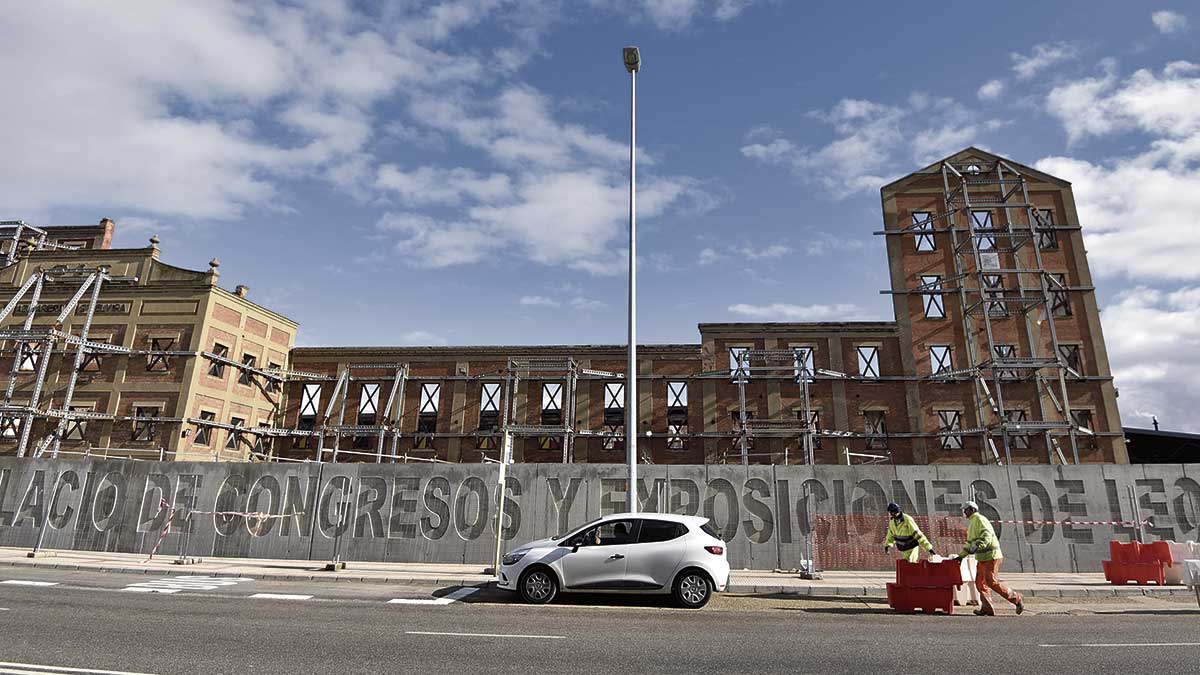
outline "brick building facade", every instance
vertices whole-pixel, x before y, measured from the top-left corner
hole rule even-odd
[[[882,204],[895,322],[701,324],[696,344],[639,346],[638,445],[643,460],[656,463],[1051,463],[1128,462],[1092,284],[1069,183],[973,147],[883,187]],[[160,410],[154,442],[181,458],[359,461],[428,460],[474,462],[497,458],[503,431],[513,434],[516,461],[620,462],[624,460],[624,346],[292,348],[296,324],[217,285],[216,263],[207,271],[180,270],[158,262],[158,248],[110,250],[111,220],[101,228],[47,231],[55,241],[88,241],[74,250],[27,250],[2,273],[0,284],[14,292],[35,269],[101,264],[140,281],[105,286],[104,300],[124,313],[95,321],[92,332],[136,353],[102,355],[98,372],[78,388],[78,400],[111,416],[72,436],[72,442],[125,447],[131,446],[138,408]],[[4,409],[7,421],[27,412],[29,375],[17,368],[16,393]],[[157,338],[186,350],[162,372],[151,371]],[[40,417],[41,433],[58,421]],[[21,323],[15,313],[0,328]],[[0,449],[14,444],[6,432]]]

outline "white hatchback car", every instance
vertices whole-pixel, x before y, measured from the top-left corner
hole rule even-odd
[[[672,594],[681,606],[691,608],[703,607],[715,592],[724,591],[728,582],[729,572],[725,543],[704,517],[649,513],[625,513],[606,516],[563,535],[532,542],[516,548],[503,557],[497,584],[499,588],[519,592],[526,602],[542,604],[551,602],[559,592],[626,592]]]

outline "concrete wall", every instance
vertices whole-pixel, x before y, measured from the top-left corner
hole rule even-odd
[[[490,563],[495,515],[497,465],[163,463],[92,460],[37,460],[0,458],[0,546],[32,547],[48,512],[45,548],[148,553],[167,521],[161,498],[180,507],[159,554],[174,556],[187,539],[189,555],[313,559],[330,559],[338,536],[345,560]],[[1133,520],[1126,486],[1133,486],[1142,516],[1154,515],[1150,538],[1200,540],[1200,465],[989,466],[644,466],[639,490],[644,510],[707,515],[725,535],[734,567],[769,568],[798,566],[813,524],[834,514],[850,514],[872,524],[890,499],[917,515],[957,517],[960,503],[973,491],[985,516],[1015,520]],[[504,522],[506,547],[564,531],[599,515],[623,510],[625,473],[623,465],[518,464],[511,467]],[[1128,541],[1133,530],[1119,526],[997,525],[1010,571],[1098,571],[1110,538]],[[848,527],[844,533],[859,550],[879,551],[882,527]],[[255,527],[252,518],[212,514],[224,511],[288,514]],[[59,496],[49,508],[56,485]],[[349,515],[338,518],[344,504]]]

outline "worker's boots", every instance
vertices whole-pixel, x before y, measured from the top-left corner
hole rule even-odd
[[[976,616],[995,616],[994,610],[990,605],[986,605],[973,611]]]

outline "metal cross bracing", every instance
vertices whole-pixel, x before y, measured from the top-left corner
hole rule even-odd
[[[48,240],[48,233],[43,229],[28,224],[20,220],[0,221],[0,250],[2,250],[6,266],[14,264],[23,252],[29,250],[79,250],[80,247],[63,244]],[[28,239],[22,239],[22,235],[28,235]]]
[[[54,431],[43,438],[33,449],[33,456],[41,456],[48,450],[52,457],[58,456],[63,438],[71,424],[83,419],[90,419],[99,413],[75,410],[71,406],[80,373],[89,354],[108,352],[120,353],[125,348],[88,340],[101,288],[104,283],[135,283],[138,278],[109,275],[108,268],[57,267],[37,271],[27,279],[0,312],[0,323],[9,318],[20,301],[28,297],[28,306],[21,330],[0,330],[0,337],[12,353],[13,360],[0,409],[7,425],[11,425],[15,419],[19,428],[16,456],[25,456],[28,452],[34,420],[56,420]],[[64,344],[63,354],[73,349],[74,358],[60,407],[56,409],[42,410],[40,404],[55,346],[60,342]],[[41,295],[48,285],[69,286],[77,283],[78,287],[62,307],[49,326],[33,328]],[[13,406],[17,381],[25,364],[34,367],[35,374],[29,399],[24,405]],[[76,335],[61,330],[87,295],[86,314]],[[15,238],[11,253],[17,253]]]
[[[815,463],[815,445],[819,430],[813,420],[810,387],[817,373],[814,364],[812,347],[794,347],[786,350],[752,349],[748,348],[735,351],[732,378],[738,389],[738,410],[735,440],[741,465],[748,464],[751,456],[772,456],[774,453],[754,453],[750,451],[754,438],[800,439],[803,463],[811,465]],[[800,393],[801,413],[798,419],[783,419],[755,418],[747,407],[746,386],[750,380],[762,377],[788,379],[797,385]],[[783,461],[789,463],[788,451],[785,445]],[[723,459],[728,463],[728,450]]]
[[[957,297],[965,347],[965,366],[951,367],[948,354],[932,370],[926,381],[971,380],[977,428],[948,430],[949,423],[942,419],[938,433],[944,450],[959,447],[946,439],[978,436],[984,462],[1011,463],[1013,448],[1025,449],[1029,433],[1043,434],[1050,462],[1068,463],[1058,439],[1068,438],[1071,462],[1079,463],[1078,435],[1095,433],[1080,426],[1072,416],[1065,376],[1090,379],[1067,367],[1055,324],[1056,307],[1065,302],[1068,293],[1093,290],[1085,287],[1072,287],[1046,268],[1041,248],[1060,231],[1080,228],[1048,223],[1030,197],[1026,178],[1008,163],[999,159],[987,166],[941,163],[944,209],[941,213],[913,215],[913,225],[876,234],[912,234],[918,238],[938,232],[949,233],[954,274],[946,278],[921,278],[921,283],[900,293]],[[1020,356],[1017,346],[997,341],[995,322],[1013,318],[1019,325],[1029,354]],[[1028,412],[1010,406],[1005,390],[1020,382],[1033,382],[1036,393]],[[944,313],[944,303],[934,303],[932,311]],[[1039,354],[1047,341],[1050,355]]]

